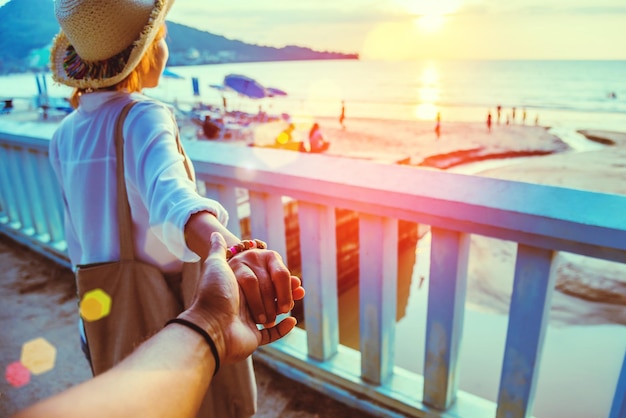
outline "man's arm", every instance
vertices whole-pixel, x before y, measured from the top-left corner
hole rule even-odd
[[[207,344],[200,335],[181,325],[173,324],[166,327],[139,347],[136,351],[112,369],[97,377],[41,402],[19,414],[14,418],[37,417],[57,417],[61,418],[84,417],[129,417],[133,416],[152,417],[194,417],[212,378],[215,366],[215,360]]]
[[[194,417],[215,371],[216,360],[207,342],[201,334],[183,325],[175,323],[169,325],[144,343],[126,359],[105,373],[95,378],[23,411],[14,418],[37,417],[116,417],[121,416],[164,417]],[[272,327],[259,330],[251,315],[231,269],[226,261],[226,244],[220,233],[213,233],[211,237],[211,248],[192,306],[178,317],[197,325],[208,334],[214,343],[221,363],[228,364],[247,358],[258,346],[273,342],[290,332],[296,324],[295,318],[289,317]],[[297,288],[304,297],[304,291],[298,284]]]

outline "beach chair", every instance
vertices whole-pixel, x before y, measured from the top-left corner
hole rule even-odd
[[[13,99],[4,99],[2,100],[3,106],[0,110],[0,114],[6,114],[10,113],[13,109]]]

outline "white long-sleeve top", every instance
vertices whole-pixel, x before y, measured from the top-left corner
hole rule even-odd
[[[127,116],[124,126],[124,162],[126,185],[132,216],[136,258],[156,266],[166,273],[180,272],[183,262],[195,262],[200,258],[185,245],[184,226],[192,214],[201,211],[213,213],[222,224],[226,225],[229,215],[218,202],[200,196],[185,169],[183,157],[178,151],[176,141],[177,127],[170,111],[165,105],[140,94],[129,94],[121,92],[96,92],[82,95],[78,109],[64,119],[54,134],[50,146],[50,161],[62,188],[65,208],[65,227],[69,256],[73,266],[119,260],[119,240],[117,222],[117,198],[115,144],[115,124],[121,109],[131,100],[137,101]]]

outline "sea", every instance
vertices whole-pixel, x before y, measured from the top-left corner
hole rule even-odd
[[[538,60],[517,61],[429,61],[316,60],[203,65],[167,68],[180,78],[164,77],[158,88],[146,90],[148,94],[165,101],[192,104],[200,102],[220,106],[225,97],[229,108],[255,113],[260,109],[273,114],[287,113],[293,116],[340,116],[343,101],[346,118],[367,118],[413,120],[435,120],[437,112],[446,121],[484,121],[489,110],[495,115],[497,105],[502,107],[502,121],[516,109],[517,121],[526,112],[527,122],[550,126],[626,131],[626,61],[544,61]],[[219,88],[227,74],[240,74],[254,79],[264,86],[282,89],[288,95],[254,100]],[[33,73],[0,77],[0,97],[32,97],[39,90]],[[53,83],[47,73],[46,83],[50,96],[68,96],[70,89]],[[193,95],[192,78],[198,79],[198,96]]]
[[[184,108],[201,103],[221,107],[225,98],[229,109],[255,113],[260,110],[272,114],[287,113],[294,118],[339,117],[343,105],[346,118],[369,118],[389,120],[435,120],[438,112],[444,121],[484,121],[489,111],[495,116],[497,106],[501,106],[503,122],[516,109],[517,122],[526,112],[527,122],[555,128],[564,139],[581,129],[596,129],[626,132],[626,61],[402,61],[326,60],[203,65],[168,68],[176,76],[164,77],[158,88],[146,90],[146,94]],[[545,341],[534,412],[537,417],[566,417],[579,418],[607,416],[626,346],[626,327],[618,324],[588,325],[549,326]],[[496,401],[507,326],[507,315],[470,308],[466,310],[459,365],[459,389]],[[428,286],[429,237],[420,240],[416,253],[404,257],[409,262],[399,278],[399,310],[395,349],[397,366],[419,373],[423,373],[425,322]],[[30,101],[42,87],[44,77],[48,94],[53,97],[68,97],[70,89],[53,83],[49,74],[26,73],[0,77],[0,98]],[[254,79],[264,86],[283,90],[287,95],[260,99],[253,99],[219,88],[227,74],[240,74]],[[358,320],[358,288],[340,296],[340,339],[341,343],[358,349],[358,334],[353,333]],[[198,80],[198,95],[194,94],[193,78]]]

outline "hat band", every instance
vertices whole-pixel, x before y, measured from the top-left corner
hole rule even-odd
[[[85,79],[105,79],[113,77],[123,71],[130,55],[134,47],[133,43],[121,52],[105,60],[91,62],[82,60],[72,45],[68,45],[66,49],[63,61],[63,67],[68,77],[78,80]]]

